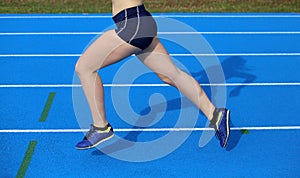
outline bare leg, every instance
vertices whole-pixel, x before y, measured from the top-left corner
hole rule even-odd
[[[106,117],[104,101],[104,93],[103,84],[101,79],[97,71],[99,69],[109,65],[115,63],[128,56],[139,51],[139,49],[130,45],[126,43],[118,37],[114,30],[106,32],[100,37],[92,44],[88,48],[84,53],[79,59],[76,65],[76,71],[79,77],[87,100],[91,111],[95,127],[104,127],[108,123]]]
[[[210,121],[213,116],[213,112],[215,107],[208,98],[207,96],[196,80],[184,72],[179,69],[175,66],[170,58],[168,53],[164,47],[159,40],[155,38],[150,46],[146,49],[137,55],[140,60],[160,77],[164,82],[169,84],[177,88],[181,92],[197,106],[205,115]]]

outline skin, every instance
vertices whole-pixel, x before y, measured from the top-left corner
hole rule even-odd
[[[176,67],[172,61],[167,51],[157,37],[154,38],[150,46],[144,50],[142,50],[127,43],[118,36],[114,30],[111,30],[104,33],[92,44],[88,48],[79,59],[76,64],[75,70],[80,79],[83,89],[91,111],[95,127],[104,127],[107,123],[104,100],[104,93],[103,84],[100,76],[97,71],[105,67],[115,63],[133,54],[135,54],[139,60],[152,70],[163,82],[175,87],[195,104],[204,114],[208,120],[212,120],[213,112],[215,108],[197,81],[187,74]],[[112,0],[113,9],[112,14],[114,15],[127,8],[134,7],[142,4],[142,0]]]

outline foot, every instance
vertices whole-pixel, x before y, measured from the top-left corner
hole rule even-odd
[[[90,129],[87,133],[86,135],[81,142],[77,143],[76,148],[76,149],[80,149],[80,150],[93,148],[105,141],[108,140],[114,136],[113,128],[112,128],[110,124],[109,123],[106,127],[102,128],[97,128],[93,125],[91,125]]]
[[[216,133],[216,135],[220,141],[220,144],[222,148],[226,147],[230,133],[230,111],[227,109],[223,108],[219,108],[214,110],[213,118],[211,121],[210,126],[215,129]]]

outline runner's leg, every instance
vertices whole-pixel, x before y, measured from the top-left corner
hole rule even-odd
[[[104,101],[104,93],[103,84],[101,78],[98,73],[97,70],[117,62],[130,55],[141,50],[128,44],[118,37],[118,36],[114,30],[109,30],[111,31],[106,32],[90,45],[87,49],[79,59],[76,65],[75,69],[80,79],[82,86],[84,92],[90,108],[95,126],[100,127],[104,127],[108,123],[106,117]]]
[[[172,61],[168,53],[164,47],[158,39],[154,37],[152,44],[146,49],[137,55],[140,60],[160,77],[164,82],[176,87],[180,91],[198,107],[205,115],[210,121],[213,116],[213,112],[215,109],[215,107],[209,99],[197,81],[192,77],[186,73],[177,68]]]

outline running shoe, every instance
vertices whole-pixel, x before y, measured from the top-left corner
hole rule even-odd
[[[110,124],[107,125],[107,126],[101,129],[98,129],[93,125],[90,126],[90,130],[88,131],[86,135],[81,142],[77,143],[76,148],[81,150],[93,148],[105,141],[108,140],[114,136],[113,128],[112,128]]]
[[[219,108],[214,110],[213,118],[210,123],[210,127],[214,128],[216,132],[216,135],[220,142],[221,147],[225,148],[227,144],[230,133],[230,111],[227,109],[223,108]]]

